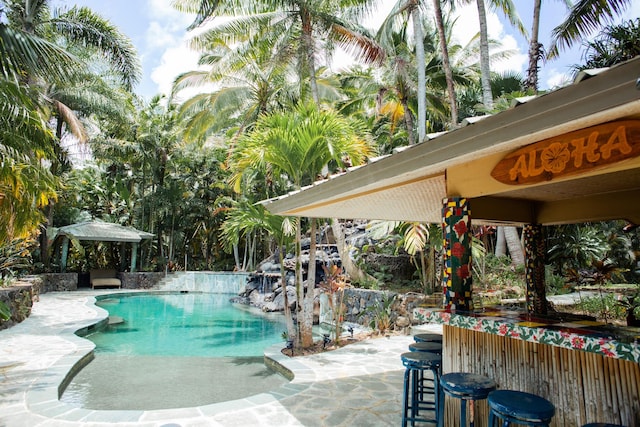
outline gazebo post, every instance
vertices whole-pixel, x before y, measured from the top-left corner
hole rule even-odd
[[[119,266],[120,270],[124,270],[125,266],[126,253],[125,255],[126,246],[124,242],[120,242],[120,249],[119,251],[120,255],[120,259]]]
[[[546,288],[545,279],[545,255],[546,251],[545,242],[542,225],[538,224],[525,224],[523,231],[524,236],[525,256],[526,290],[526,304],[528,313],[543,314],[547,314]]]
[[[468,199],[460,197],[452,197],[443,199],[442,220],[444,247],[444,274],[443,278],[444,308],[448,310],[456,310],[469,311],[473,310],[472,291],[472,268],[471,245],[472,238],[471,229],[471,213],[469,208]]]
[[[133,273],[137,271],[136,270],[137,257],[138,243],[136,242],[132,242],[131,259],[130,273],[131,272]]]
[[[62,242],[61,261],[60,266],[61,270],[61,274],[66,272],[68,253],[69,247],[69,239],[67,236],[63,236]]]

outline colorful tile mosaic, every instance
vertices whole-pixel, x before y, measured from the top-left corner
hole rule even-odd
[[[524,240],[525,244],[525,270],[527,290],[526,295],[527,310],[532,313],[543,314],[547,314],[545,278],[545,255],[546,251],[542,225],[538,224],[526,224],[523,229]]]
[[[640,328],[616,327],[602,323],[585,320],[574,320],[563,322],[557,319],[545,318],[538,318],[526,313],[509,311],[501,312],[501,317],[496,316],[497,312],[477,313],[453,313],[444,310],[429,308],[416,308],[413,313],[416,321],[427,323],[445,324],[471,330],[537,343],[600,354],[606,356],[640,363]]]
[[[442,225],[445,249],[444,262],[443,289],[445,300],[445,310],[473,310],[473,304],[471,292],[472,286],[472,270],[471,247],[472,236],[471,231],[471,216],[467,198],[450,198],[444,200],[442,213],[443,221]]]

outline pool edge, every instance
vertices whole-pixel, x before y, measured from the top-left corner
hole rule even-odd
[[[193,420],[205,419],[242,408],[246,408],[247,404],[261,405],[280,400],[300,392],[309,386],[299,382],[313,380],[313,372],[298,361],[282,354],[283,343],[271,345],[264,350],[265,366],[275,370],[290,381],[271,390],[242,398],[199,406],[151,410],[93,410],[60,401],[60,397],[74,376],[93,358],[94,343],[82,336],[94,330],[108,320],[108,312],[95,303],[109,295],[121,295],[126,292],[106,290],[97,294],[78,295],[78,301],[93,312],[93,318],[77,320],[77,324],[71,326],[67,325],[57,333],[59,337],[69,342],[68,350],[59,356],[58,360],[46,369],[45,375],[26,390],[25,399],[30,413],[52,420],[74,422],[97,422],[116,425],[125,422],[146,422],[173,419],[175,414],[180,414],[180,418]],[[143,291],[155,293],[155,289]]]

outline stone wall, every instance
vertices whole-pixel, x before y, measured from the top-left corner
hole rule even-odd
[[[42,281],[36,278],[27,281],[19,281],[10,287],[0,288],[0,301],[8,307],[11,313],[11,317],[7,320],[0,320],[0,329],[5,329],[23,321],[30,315],[34,300],[37,301],[42,285]]]
[[[42,293],[62,291],[74,291],[78,289],[78,273],[44,273],[39,276],[42,281]],[[25,280],[31,280],[29,276]]]
[[[346,307],[345,317],[345,321],[351,323],[355,323],[368,326],[376,310],[382,310],[384,302],[392,298],[396,298],[390,307],[390,315],[393,325],[398,328],[403,328],[420,322],[413,315],[413,309],[419,306],[442,307],[442,295],[435,295],[431,296],[415,293],[400,294],[392,292],[353,288],[346,288],[343,303]],[[320,311],[326,313],[325,309]]]
[[[163,272],[146,272],[126,273],[118,273],[118,277],[121,281],[121,287],[125,289],[148,289],[152,288],[160,282],[165,276]]]

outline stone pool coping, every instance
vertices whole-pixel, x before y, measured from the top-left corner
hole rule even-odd
[[[195,407],[145,411],[141,410],[111,411],[85,409],[58,401],[59,391],[74,371],[90,361],[94,347],[93,343],[76,335],[76,331],[90,328],[107,319],[108,313],[94,304],[96,295],[129,293],[133,291],[100,290],[51,293],[42,295],[35,305],[31,316],[22,323],[0,333],[0,424],[7,427],[22,426],[112,426],[116,424],[143,426],[160,426],[174,423],[183,426],[194,425],[276,425],[280,426],[319,425],[353,425],[355,419],[365,423],[387,423],[396,424],[400,421],[401,409],[402,365],[399,356],[413,340],[408,336],[375,339],[353,344],[334,351],[311,356],[289,358],[281,353],[282,343],[265,349],[265,358],[295,374],[292,381],[272,391],[236,400]],[[326,405],[312,405],[324,393],[333,393],[336,388],[348,391],[349,399],[330,398]]]

